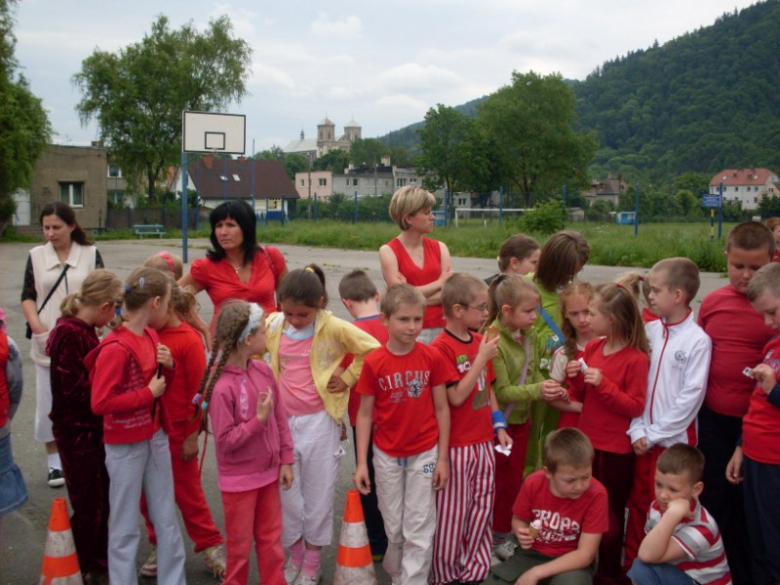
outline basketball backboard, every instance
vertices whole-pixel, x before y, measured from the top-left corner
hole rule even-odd
[[[192,111],[184,111],[182,115],[182,151],[188,153],[212,153],[245,154],[245,143],[246,117],[242,115]]]

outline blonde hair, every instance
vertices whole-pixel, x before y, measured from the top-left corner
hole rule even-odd
[[[598,286],[594,292],[594,299],[598,302],[599,310],[610,317],[613,326],[612,335],[627,343],[627,345],[635,348],[649,355],[649,344],[646,336],[645,329],[635,297],[625,286],[614,283],[606,283]]]
[[[769,291],[774,297],[780,298],[780,264],[773,262],[763,266],[755,273],[748,286],[747,297],[750,302],[755,302],[765,291]]]
[[[532,237],[522,234],[517,234],[508,238],[502,243],[497,260],[499,271],[503,273],[508,269],[511,259],[514,258],[521,261],[531,256],[535,251],[540,249],[538,242]]]
[[[564,353],[570,360],[575,359],[577,351],[576,334],[576,330],[569,320],[566,315],[566,304],[568,300],[575,296],[583,296],[589,301],[594,296],[594,288],[588,281],[576,281],[565,286],[561,291],[558,296],[563,322],[561,328],[565,338],[564,347]]]
[[[630,271],[621,274],[615,279],[615,283],[623,286],[630,290],[635,297],[640,308],[649,306],[650,285],[649,282],[649,272]]]
[[[444,313],[447,317],[451,317],[453,307],[457,304],[466,307],[473,302],[478,291],[488,289],[484,281],[472,275],[464,273],[453,273],[445,282],[442,287],[441,296],[441,303]]]
[[[78,291],[67,295],[60,305],[61,312],[63,317],[73,317],[77,315],[80,307],[85,306],[98,306],[112,302],[121,307],[123,300],[123,285],[121,281],[114,273],[104,269],[97,269],[90,273],[84,280]]]
[[[215,386],[232,352],[237,350],[243,332],[249,322],[252,308],[249,302],[238,300],[233,300],[225,304],[218,318],[215,330],[215,337],[206,370],[206,375],[203,376],[196,399],[202,397],[200,404],[202,408],[202,428],[208,432],[208,406]],[[260,318],[258,327],[250,331],[249,334],[264,326],[264,315],[261,308],[256,305],[260,311]]]
[[[418,212],[425,209],[433,209],[436,204],[435,196],[427,190],[414,186],[406,186],[398,189],[393,195],[389,207],[389,214],[392,220],[405,232],[409,227],[406,220],[408,215],[413,215]]]
[[[125,282],[124,307],[129,311],[138,310],[155,297],[163,297],[170,291],[172,280],[169,275],[155,268],[142,267],[133,271],[128,277]]]
[[[404,283],[391,286],[381,300],[380,307],[380,312],[388,318],[398,311],[401,305],[406,304],[424,307],[426,302],[423,294],[417,289],[411,285]]]
[[[566,427],[550,433],[545,440],[544,455],[544,465],[549,472],[554,474],[561,465],[568,465],[576,469],[592,465],[594,454],[594,449],[590,440],[583,432],[576,428]]]
[[[180,256],[166,251],[162,251],[151,256],[144,261],[144,266],[155,268],[163,272],[170,272],[176,281],[180,280],[183,275],[183,262]]]
[[[501,307],[507,305],[513,308],[526,301],[533,300],[538,304],[541,300],[541,295],[536,285],[528,278],[515,274],[501,274],[492,282],[489,288],[488,293],[489,316],[485,323],[485,327],[489,326],[501,313]]]

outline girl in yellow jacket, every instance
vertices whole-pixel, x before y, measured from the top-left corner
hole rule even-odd
[[[335,488],[340,460],[343,454],[340,443],[342,421],[348,403],[349,389],[357,381],[365,356],[379,345],[374,338],[324,309],[327,302],[324,273],[317,265],[311,265],[305,268],[291,271],[281,282],[277,293],[281,312],[271,314],[267,321],[267,350],[288,418],[294,444],[294,481],[291,489],[282,492],[283,524],[282,543],[290,552],[285,568],[286,582],[301,585],[314,585],[321,579],[320,558],[322,546],[331,545]],[[343,358],[350,353],[356,357],[346,371],[339,368]]]

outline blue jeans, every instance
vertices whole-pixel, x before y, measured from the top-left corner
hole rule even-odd
[[[634,561],[631,568],[628,572],[628,577],[637,585],[694,585],[697,583],[683,571],[674,565],[669,563],[659,564],[647,564],[637,558]]]

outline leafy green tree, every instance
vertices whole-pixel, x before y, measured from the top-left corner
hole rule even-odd
[[[773,217],[780,216],[780,197],[774,196],[766,196],[761,198],[758,205],[758,210],[762,218],[766,219]]]
[[[675,191],[679,191],[686,190],[691,192],[694,196],[699,197],[704,193],[709,192],[709,178],[699,173],[693,172],[687,172],[677,176],[674,180],[674,187]]]
[[[701,216],[701,199],[695,196],[693,192],[683,189],[684,190],[677,191],[674,196],[677,203],[678,210],[681,215],[686,216]]]
[[[390,147],[390,152],[391,164],[398,167],[410,167],[414,165],[413,159],[407,148],[403,146]]]
[[[159,16],[143,39],[114,53],[97,50],[82,62],[82,70],[73,77],[73,82],[82,91],[82,98],[76,108],[83,125],[95,117],[99,125],[101,137],[125,172],[146,178],[150,200],[154,198],[155,184],[164,168],[179,163],[181,150],[182,110],[212,111],[223,109],[232,101],[239,102],[245,94],[252,50],[244,40],[233,38],[230,18],[223,16],[210,22],[207,31],[200,33],[192,22],[172,31],[167,17]]]
[[[309,160],[304,156],[297,153],[289,153],[285,155],[283,160],[286,173],[294,182],[296,173],[300,172],[307,171],[309,166]]]
[[[495,142],[506,180],[524,194],[528,207],[533,193],[549,193],[566,183],[570,188],[585,187],[590,179],[587,167],[593,157],[597,144],[594,133],[575,133],[575,95],[559,74],[542,76],[532,72],[525,74],[513,72],[511,85],[503,87],[478,106],[478,119],[491,139]]]
[[[337,173],[343,173],[350,163],[350,156],[348,152],[340,149],[336,149],[330,151],[324,155],[314,160],[312,164],[312,170],[328,170]]]
[[[357,167],[365,166],[370,167],[381,164],[381,158],[390,155],[390,149],[387,144],[377,139],[367,138],[369,139],[359,139],[352,143],[349,154],[351,162]]]
[[[51,129],[47,116],[40,99],[33,95],[25,78],[17,73],[17,63],[14,57],[15,39],[12,32],[13,19],[11,12],[13,0],[0,0],[0,234],[15,211],[15,206],[11,195],[18,189],[28,187],[35,167],[35,162],[50,140]]]
[[[274,145],[269,149],[257,152],[254,158],[258,160],[270,160],[283,161],[285,157],[284,150],[280,146]]]

